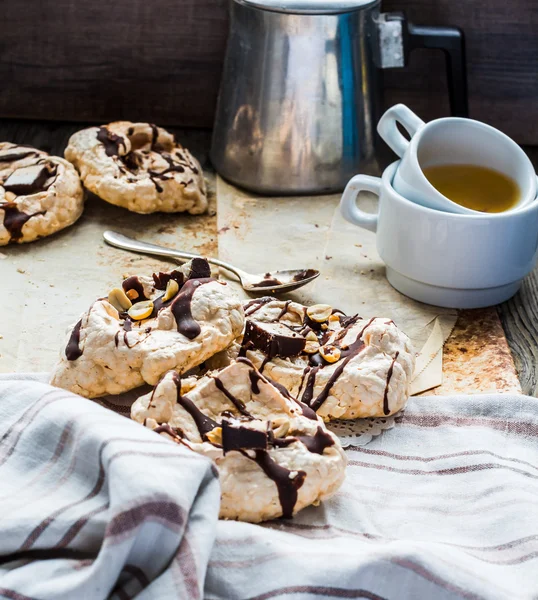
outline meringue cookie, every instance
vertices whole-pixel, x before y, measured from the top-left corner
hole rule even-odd
[[[0,246],[12,243],[26,243],[52,234],[73,224],[82,215],[84,204],[83,189],[76,171],[72,165],[64,159],[50,155],[34,148],[7,143],[0,143]]]
[[[85,312],[72,330],[52,375],[51,384],[89,398],[122,393],[147,383],[155,386],[163,374],[171,369],[183,373],[204,362],[208,357],[225,348],[240,334],[244,324],[244,317],[241,303],[227,284],[210,278],[210,270],[207,261],[199,258],[170,273],[155,273],[152,278],[141,276],[127,278],[123,283],[123,292],[134,301],[133,308],[139,303],[149,303],[151,310],[146,319],[138,319],[131,310],[125,312],[106,298],[99,299]],[[163,302],[167,285],[171,279],[178,284],[176,295]]]
[[[220,517],[256,523],[282,516],[290,517],[305,507],[322,501],[334,494],[343,482],[347,460],[337,437],[326,429],[323,423],[313,412],[283,394],[244,358],[220,371],[204,377],[185,394],[177,373],[167,373],[152,392],[138,399],[132,406],[131,418],[213,460],[219,472],[221,487]]]
[[[244,308],[247,322],[246,333],[239,351],[237,341],[227,349],[209,360],[208,366],[222,365],[238,356],[246,356],[265,374],[312,408],[325,420],[389,416],[401,410],[408,400],[410,383],[414,372],[415,354],[408,337],[389,319],[349,317],[338,311],[333,311],[325,321],[317,322],[310,318],[307,311],[315,315],[315,310],[294,302],[285,302],[270,298],[263,298],[247,303]],[[293,355],[267,352],[267,340],[262,343],[249,334],[249,322],[268,325],[276,323],[305,338],[305,349]],[[275,343],[274,348],[283,345]],[[276,330],[274,336],[281,335]]]
[[[76,167],[86,188],[104,200],[137,213],[170,212],[188,212],[196,215],[205,212],[208,204],[205,182],[200,164],[187,150],[177,143],[173,135],[164,129],[148,123],[133,123],[126,121],[117,121],[104,126],[87,128],[72,135],[65,151],[65,158]]]

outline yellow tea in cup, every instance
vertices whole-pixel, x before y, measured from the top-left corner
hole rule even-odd
[[[499,213],[509,210],[515,206],[520,199],[521,193],[518,184],[507,176],[497,171],[482,166],[459,164],[448,164],[446,165],[437,165],[424,168],[423,173],[431,184],[442,194],[453,202],[469,209],[489,213]]]

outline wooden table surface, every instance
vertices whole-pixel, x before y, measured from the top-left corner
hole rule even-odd
[[[523,392],[529,395],[538,396],[538,266],[533,273],[526,279],[520,291],[514,298],[498,307],[499,314],[519,376]],[[63,155],[63,151],[71,134],[84,126],[79,123],[44,122],[33,121],[0,120],[0,141],[7,141],[35,146],[52,154]],[[204,168],[210,167],[208,160],[208,152],[210,141],[210,132],[206,130],[185,129],[181,130],[170,128],[200,160]],[[538,148],[525,148],[536,166],[538,164]],[[472,311],[465,311],[461,318],[465,321],[473,321]],[[486,319],[483,326],[488,327]]]

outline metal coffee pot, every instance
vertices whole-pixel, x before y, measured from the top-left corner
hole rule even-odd
[[[381,78],[382,69],[404,67],[411,51],[416,48],[439,49],[445,51],[452,113],[457,116],[468,116],[464,38],[460,29],[449,27],[426,27],[411,25],[401,13],[380,13],[381,0],[231,0],[230,30],[215,121],[211,153],[211,159],[218,173],[234,184],[259,193],[277,195],[339,192],[354,174],[377,170],[378,144],[376,125],[383,109]]]

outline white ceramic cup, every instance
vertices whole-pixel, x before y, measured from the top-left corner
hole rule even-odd
[[[344,218],[354,224],[376,233],[378,253],[386,264],[386,275],[392,286],[405,295],[419,301],[438,306],[453,308],[476,308],[494,305],[505,301],[517,292],[523,279],[534,268],[538,253],[538,200],[517,211],[493,214],[464,215],[437,211],[412,202],[396,192],[392,183],[401,162],[396,162],[389,166],[380,178],[358,175],[350,180],[342,197],[340,207]],[[378,214],[365,213],[357,205],[357,196],[362,191],[369,191],[379,196]]]
[[[502,173],[516,182],[520,189],[520,201],[509,212],[520,209],[535,200],[537,193],[537,184],[536,175],[532,164],[521,148],[507,136],[495,128],[474,120],[453,117],[439,119],[426,123],[422,120],[405,105],[399,104],[389,109],[381,118],[377,128],[381,137],[402,160],[394,179],[393,185],[395,190],[408,199],[425,206],[443,211],[464,214],[484,214],[453,202],[433,187],[424,174],[423,168],[443,164],[462,164],[484,166]],[[399,130],[397,124],[401,125],[411,136],[410,142]]]

